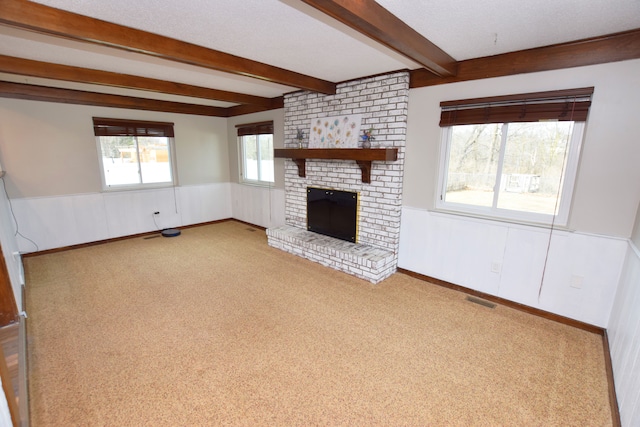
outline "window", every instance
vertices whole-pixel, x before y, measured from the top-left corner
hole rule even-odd
[[[238,138],[239,142],[240,174],[240,178],[242,182],[262,185],[271,185],[274,181],[274,162],[273,139],[273,121],[265,122],[237,125]]]
[[[174,185],[175,169],[173,165],[173,143],[174,135],[172,123],[132,121],[128,120],[99,118],[93,118],[94,128],[102,173],[103,188],[107,190],[128,189],[169,186]]]
[[[461,213],[527,222],[563,225],[567,223],[585,122],[587,117],[593,88],[445,102],[441,103],[442,150],[437,208]]]

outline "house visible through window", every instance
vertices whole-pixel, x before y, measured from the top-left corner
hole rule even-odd
[[[238,138],[239,144],[240,170],[240,177],[242,182],[248,183],[268,185],[274,182],[274,163],[273,140],[273,121],[265,122],[237,125]]]
[[[568,216],[584,127],[588,112],[593,88],[447,102],[441,103],[442,111],[440,124],[443,128],[443,144],[440,173],[440,191],[436,206],[440,209],[485,216],[540,223],[566,224]]]
[[[102,118],[93,118],[94,130],[96,137],[102,174],[103,185],[104,189],[122,189],[169,186],[174,184],[173,147],[174,132],[172,123],[136,121]]]

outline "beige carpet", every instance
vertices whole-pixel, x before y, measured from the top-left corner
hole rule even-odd
[[[27,293],[31,426],[273,426],[346,425],[423,426],[428,425],[611,426],[602,343],[600,336],[500,306],[492,309],[466,301],[465,295],[397,273],[377,286],[268,247],[264,232],[233,221],[185,230],[176,238],[133,239],[25,259]]]

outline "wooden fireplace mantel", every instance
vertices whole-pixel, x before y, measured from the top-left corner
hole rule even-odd
[[[291,158],[298,167],[298,175],[301,177],[306,177],[306,159],[355,160],[362,172],[362,183],[370,183],[371,169],[373,161],[397,161],[398,148],[345,149],[347,148],[335,149],[306,149],[287,148],[283,149],[274,149],[274,157],[279,158]]]

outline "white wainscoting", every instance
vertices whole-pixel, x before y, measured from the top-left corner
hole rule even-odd
[[[601,327],[607,327],[628,241],[623,239],[572,232],[554,230],[552,234],[548,229],[433,212],[403,206],[398,267],[422,274]]]
[[[622,425],[627,426],[640,426],[640,252],[629,242],[626,254],[626,258],[623,268],[608,327],[608,333],[616,390]]]
[[[23,305],[21,287],[25,283],[23,266],[19,249],[15,234],[15,224],[5,192],[0,189],[0,243],[2,247],[2,253],[4,257],[8,272],[18,311],[22,311]]]
[[[281,226],[285,224],[285,194],[284,189],[239,184],[235,183],[232,186],[232,209],[233,218],[263,227],[268,228]]]
[[[37,243],[37,248],[30,242],[18,236],[18,244],[21,252],[31,252],[97,241],[163,229],[224,219],[232,217],[231,202],[231,188],[229,182],[161,189],[83,194],[54,197],[44,197],[15,199],[11,201],[19,227],[20,233]]]
[[[180,188],[178,203],[181,208],[181,220],[183,225],[203,223],[216,220],[230,218],[232,217],[231,200],[231,196],[232,188],[229,182],[224,184],[202,185],[184,186]],[[159,222],[162,228],[168,228],[162,226]]]

